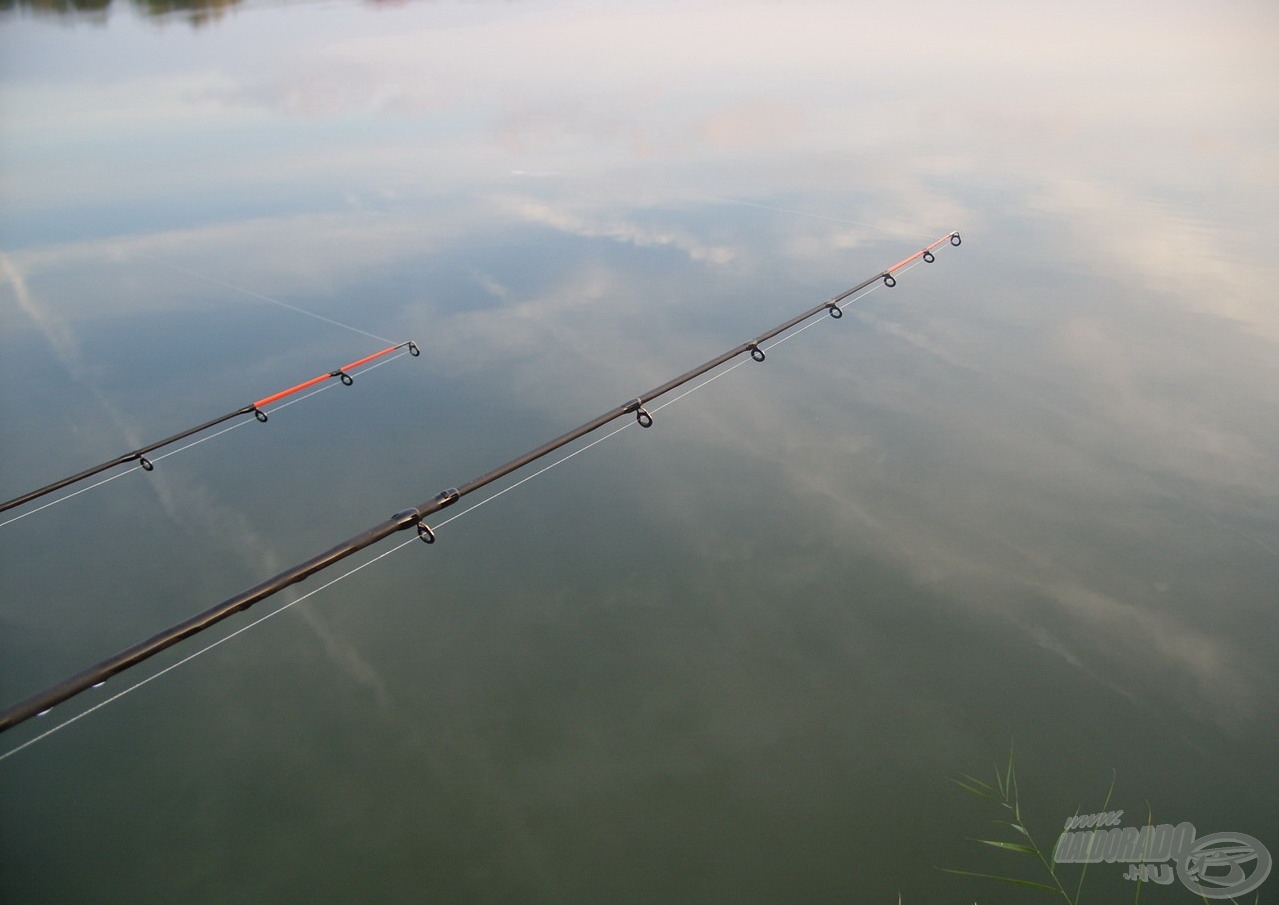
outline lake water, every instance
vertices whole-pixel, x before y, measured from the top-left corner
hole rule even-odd
[[[1247,833],[1279,856],[1279,310],[1272,236],[1279,193],[1279,12],[1263,2],[1106,4],[514,2],[101,4],[6,3],[0,19],[0,492],[4,500],[407,339],[421,349],[178,454],[0,527],[0,705],[17,701],[449,487],[459,485],[869,277],[954,229],[965,239],[784,344],[618,434],[413,543],[0,761],[0,898],[10,902],[1021,902],[1050,894],[942,872],[944,867],[1046,880],[1027,856],[970,841],[1020,838],[948,779],[964,772],[990,779],[1015,748],[1023,817],[1046,849],[1071,815],[1123,808],[1125,825],[1192,822],[1199,834]],[[0,737],[1,755],[399,544],[400,534]],[[1081,902],[1131,901],[1121,863],[1091,866]],[[1142,887],[1141,902],[1195,902],[1176,881]]]

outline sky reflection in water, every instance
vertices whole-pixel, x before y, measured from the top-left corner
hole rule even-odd
[[[285,301],[424,351],[99,491],[0,529],[0,679],[12,701],[451,485],[458,484],[865,277],[955,227],[966,239],[930,264],[659,415],[450,526],[434,548],[407,549],[3,764],[3,888],[16,900],[120,899],[139,886],[152,898],[346,900],[359,891],[489,900],[932,900],[992,891],[934,871],[935,864],[1000,869],[968,842],[987,817],[943,782],[949,772],[984,770],[1015,738],[1042,833],[1099,802],[1115,767],[1118,806],[1279,844],[1274,783],[1279,502],[1279,320],[1267,234],[1276,197],[1275,13],[1259,5],[1165,4],[1161,13],[1062,3],[1012,15],[999,5],[700,4],[435,4],[235,7],[204,29],[116,4],[99,24],[11,10],[0,21],[0,165],[2,496],[10,496],[374,350],[377,341],[263,302],[226,284]],[[1106,894],[1130,894],[1109,867],[1089,875]]]

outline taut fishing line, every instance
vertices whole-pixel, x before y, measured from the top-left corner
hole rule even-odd
[[[431,529],[424,517],[562,447],[624,414],[635,414],[637,423],[644,429],[654,424],[646,403],[704,375],[744,352],[757,362],[765,361],[766,352],[817,324],[812,316],[825,310],[833,319],[842,317],[844,308],[879,288],[879,282],[888,287],[896,286],[895,273],[905,273],[922,261],[932,263],[934,250],[947,241],[958,247],[961,236],[954,231],[875,276],[796,317],[617,408],[459,488],[450,488],[422,505],[393,515],[389,520],[190,619],[76,675],[0,713],[0,732],[32,717],[44,715],[52,707],[89,688],[100,686],[110,677],[229,616],[400,530],[416,528],[418,534],[204,647],[1,755],[3,760],[285,610],[420,539],[429,544],[436,542],[435,531],[599,444],[632,425],[628,422],[451,516]],[[652,409],[658,413],[746,363],[744,359],[704,379]]]
[[[1,528],[84,493],[111,482],[139,470],[145,470],[139,463],[130,468],[112,475],[12,517],[0,523]],[[246,420],[234,423],[212,434],[200,438],[175,449],[152,458],[152,463],[157,463],[229,432],[253,423]],[[265,412],[269,415],[273,415],[295,404],[332,389],[336,384],[328,383],[294,399],[273,406]],[[364,367],[357,374],[363,375],[410,353],[405,351],[384,360]]]
[[[348,386],[353,383],[352,373],[355,369],[372,370],[367,364],[404,348],[413,356],[420,355],[419,347],[411,341],[397,343],[393,340],[286,302],[189,268],[143,254],[141,256],[158,264],[366,337],[390,344],[384,349],[228,413],[85,470],[1,503],[0,513],[22,506],[37,499],[88,479],[118,466],[136,462],[137,466],[1,522],[0,528],[140,469],[146,471],[152,470],[155,462],[202,442],[192,443],[164,455],[148,457],[149,453],[203,432],[237,417],[251,414],[260,422],[267,422],[269,414],[267,406],[335,377]],[[238,424],[202,439],[211,439],[241,425]]]
[[[354,326],[246,288],[174,263],[143,255],[154,262],[180,272],[244,294],[254,298],[347,330],[385,343],[395,343],[392,339],[369,332]]]
[[[151,453],[242,416],[253,415],[256,421],[265,423],[270,419],[268,406],[315,386],[336,379],[348,387],[354,383],[353,373],[363,373],[359,369],[379,359],[405,348],[411,356],[420,356],[420,350],[414,341],[406,341],[386,348],[268,396],[178,433],[26,493],[0,504],[0,512],[4,512],[93,477],[112,468],[134,462],[143,470],[151,471],[162,456],[148,457]],[[0,528],[18,519],[14,518],[0,524]],[[225,433],[225,428],[212,436]],[[196,444],[188,444],[184,449]],[[72,494],[61,499],[69,499]]]

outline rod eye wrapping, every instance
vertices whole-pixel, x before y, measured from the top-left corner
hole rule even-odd
[[[828,307],[829,315],[833,318],[840,319],[843,315],[843,311],[837,304],[831,303]]]
[[[757,362],[764,362],[766,358],[764,351],[759,348],[757,344],[752,343],[750,346],[750,356]]]
[[[410,341],[406,344],[410,355],[416,357],[421,355],[420,349],[415,342]]]
[[[962,241],[959,232],[953,232],[950,237],[950,244],[956,247],[960,246]]]
[[[923,251],[922,258],[925,263],[933,263],[935,260],[935,256],[932,251],[927,249]]]

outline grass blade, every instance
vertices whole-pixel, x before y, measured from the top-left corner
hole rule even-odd
[[[999,841],[982,839],[970,839],[970,840],[1002,849],[1012,851],[1038,856],[1037,850],[1031,847],[1017,843]]]
[[[966,782],[962,782],[954,777],[949,777],[950,781],[957,786],[978,797],[1000,803],[1002,799],[992,786],[965,774],[959,774]]]
[[[940,868],[945,872],[968,877],[1000,881],[1015,885],[1043,890],[1053,893],[1058,893],[1058,888],[1037,882],[1002,876],[945,868]]]

